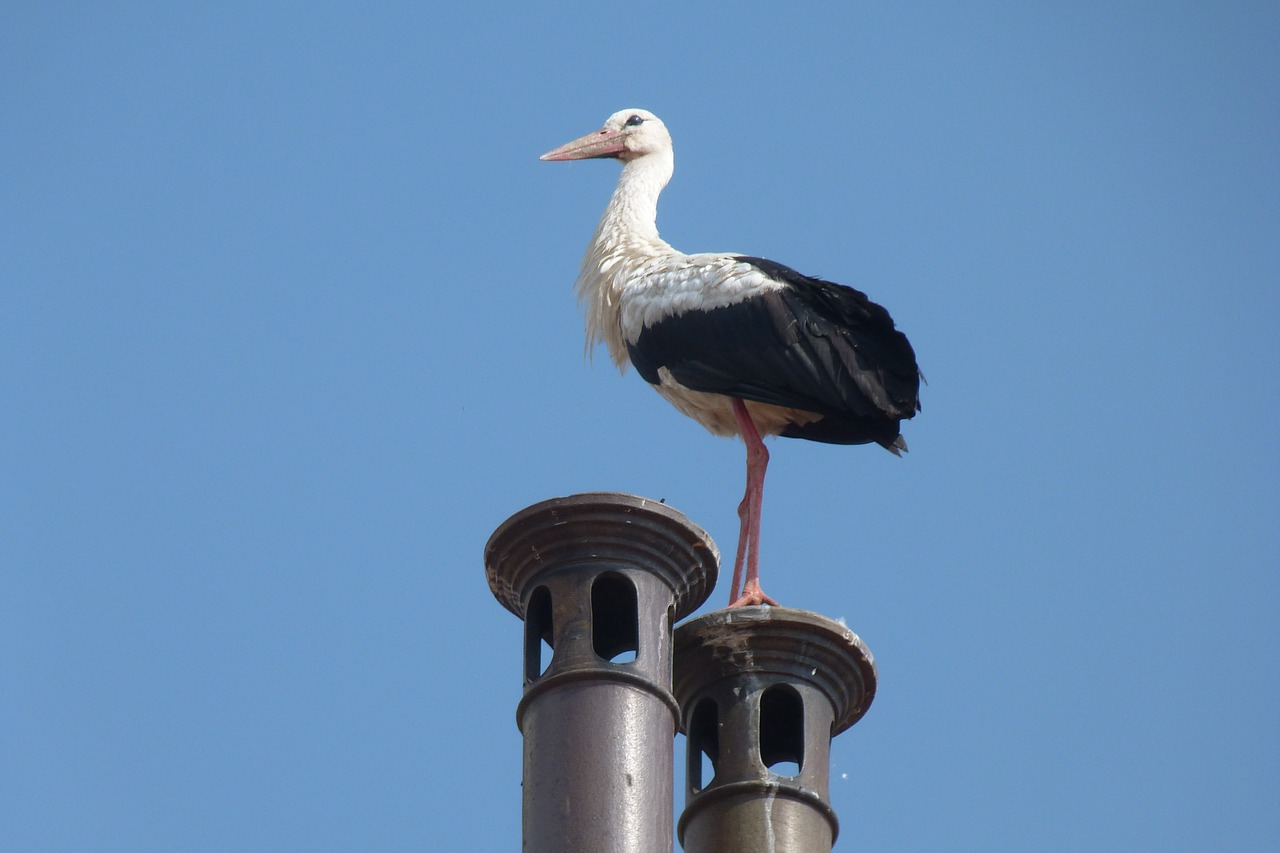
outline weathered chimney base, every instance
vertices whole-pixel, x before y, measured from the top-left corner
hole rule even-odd
[[[524,738],[523,835],[525,853],[659,853],[672,850],[673,784],[673,740],[680,710],[671,691],[671,625],[700,606],[714,587],[719,556],[708,535],[667,505],[631,495],[593,492],[545,501],[515,514],[495,531],[485,549],[486,572],[493,595],[525,623],[524,693],[516,714]]]
[[[814,613],[786,608],[748,607],[713,612],[678,627],[675,632],[674,689],[682,709],[682,729],[687,737],[686,805],[677,830],[685,853],[829,853],[838,833],[838,822],[829,801],[830,739],[854,724],[866,711],[875,693],[876,673],[872,656],[860,639],[845,626]]]

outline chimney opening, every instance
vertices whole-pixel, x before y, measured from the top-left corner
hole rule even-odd
[[[638,606],[636,589],[630,580],[618,573],[605,573],[596,578],[592,586],[591,598],[592,612],[592,640],[594,652],[601,658],[612,663],[630,663],[636,660],[638,653]]]
[[[767,688],[761,696],[759,710],[759,744],[761,760],[770,771],[779,775],[793,777],[799,774],[803,766],[804,746],[804,724],[803,701],[798,692],[789,685],[779,684]]]
[[[714,781],[719,754],[719,720],[718,707],[715,701],[705,696],[697,705],[690,719],[687,743],[687,774],[692,790],[699,792]]]
[[[554,654],[554,631],[550,591],[544,586],[538,586],[531,595],[526,609],[525,626],[525,680],[531,682],[539,678],[550,664]]]

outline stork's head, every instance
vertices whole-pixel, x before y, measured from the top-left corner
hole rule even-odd
[[[627,109],[615,113],[608,118],[601,129],[565,144],[541,156],[540,160],[557,161],[596,158],[613,158],[628,162],[652,153],[670,152],[672,147],[671,138],[663,122],[652,113],[642,109]]]

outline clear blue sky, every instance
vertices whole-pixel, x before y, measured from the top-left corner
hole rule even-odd
[[[602,356],[586,364],[571,280],[618,172],[614,163],[540,164],[537,156],[631,105],[658,112],[675,135],[677,172],[659,210],[663,236],[685,251],[743,251],[862,288],[888,307],[913,341],[929,381],[904,460],[874,449],[776,441],[764,507],[763,568],[767,589],[785,604],[844,618],[877,655],[881,689],[866,719],[834,743],[832,793],[847,850],[1275,850],[1280,840],[1280,9],[1275,3],[475,4],[91,4],[7,2],[0,14],[0,850],[518,850],[520,624],[489,596],[480,557],[487,535],[511,513],[550,496],[605,489],[667,499],[732,550],[743,474],[741,445],[708,435]]]

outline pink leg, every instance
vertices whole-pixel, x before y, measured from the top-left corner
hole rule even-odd
[[[769,458],[769,454],[754,423],[743,402],[735,398],[733,402],[733,410],[747,450],[747,483],[744,497],[739,507],[740,533],[730,594],[730,607],[766,604],[777,605],[775,601],[764,593],[759,584],[759,541],[764,479]],[[744,556],[745,560],[745,581],[740,588],[738,583],[743,580]]]
[[[738,513],[740,520],[740,527],[734,567],[730,589],[730,603],[737,599],[741,586],[749,535],[750,503],[751,488],[748,480],[747,490],[738,508]]]

